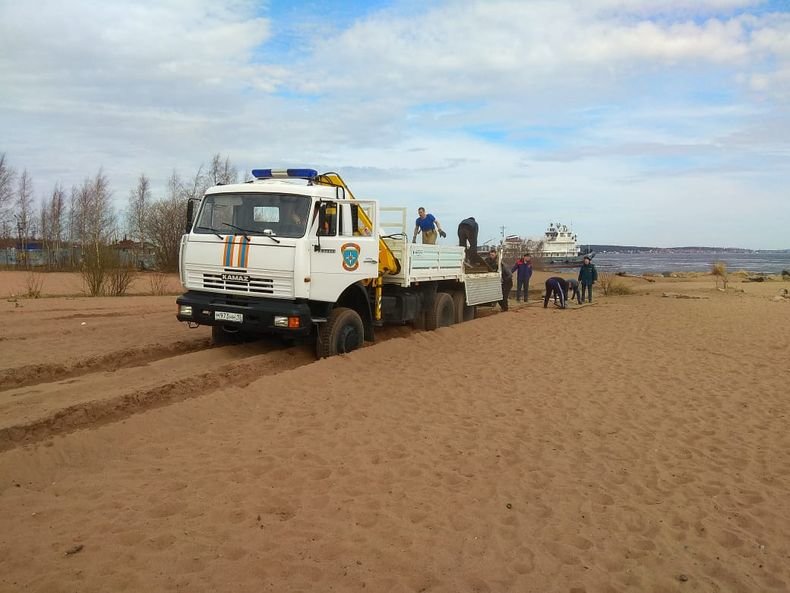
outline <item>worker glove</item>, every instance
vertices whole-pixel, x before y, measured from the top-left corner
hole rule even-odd
[[[445,238],[446,238],[446,232],[442,231],[444,230],[439,230],[439,233],[440,237]]]

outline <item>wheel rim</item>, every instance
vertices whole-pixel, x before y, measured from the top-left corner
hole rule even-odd
[[[356,328],[350,325],[348,325],[343,327],[338,336],[337,345],[337,349],[339,353],[347,353],[357,348],[359,344],[359,334]]]
[[[453,324],[454,320],[454,312],[451,306],[446,306],[442,308],[441,321],[441,326],[448,326]]]

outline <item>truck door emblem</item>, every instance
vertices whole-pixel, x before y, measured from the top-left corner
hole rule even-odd
[[[359,266],[360,245],[353,243],[346,243],[341,247],[342,261],[343,269],[347,271],[355,271]]]

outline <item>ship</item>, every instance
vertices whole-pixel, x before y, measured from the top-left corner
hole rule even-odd
[[[595,253],[589,250],[583,250],[578,243],[576,235],[569,226],[559,223],[550,223],[544,234],[540,249],[535,252],[536,256],[541,260],[544,267],[573,267],[581,265],[585,257],[593,258]]]
[[[577,236],[568,225],[557,223],[550,223],[542,238],[532,238],[526,239],[516,235],[510,235],[504,238],[502,247],[504,259],[509,262],[514,261],[524,254],[530,254],[537,265],[544,268],[576,267],[582,264],[584,257],[594,258],[594,252],[582,249],[577,240]]]

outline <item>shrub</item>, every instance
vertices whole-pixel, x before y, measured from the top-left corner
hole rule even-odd
[[[167,286],[167,274],[160,272],[154,272],[148,276],[150,290],[150,294],[156,296],[161,296],[166,294]]]
[[[88,250],[85,254],[80,271],[85,292],[91,296],[124,296],[135,277],[135,271],[130,265],[122,263],[118,251],[107,246],[100,246]]]
[[[717,289],[721,280],[725,290],[727,288],[728,282],[727,266],[725,262],[720,261],[712,263],[711,273],[715,278]]]
[[[124,296],[135,277],[136,273],[134,269],[129,266],[118,265],[109,270],[107,277],[107,282],[106,293],[110,296]]]
[[[90,296],[102,296],[104,293],[106,278],[106,262],[103,253],[104,249],[88,249],[84,256],[80,270],[83,283],[83,290]]]
[[[606,272],[600,274],[598,280],[599,285],[602,291],[605,296],[616,295],[628,295],[634,293],[633,289],[629,286],[619,281],[615,275],[611,273]]]
[[[26,296],[29,298],[40,298],[44,280],[44,276],[41,272],[29,271],[26,280],[26,290],[27,288]]]

